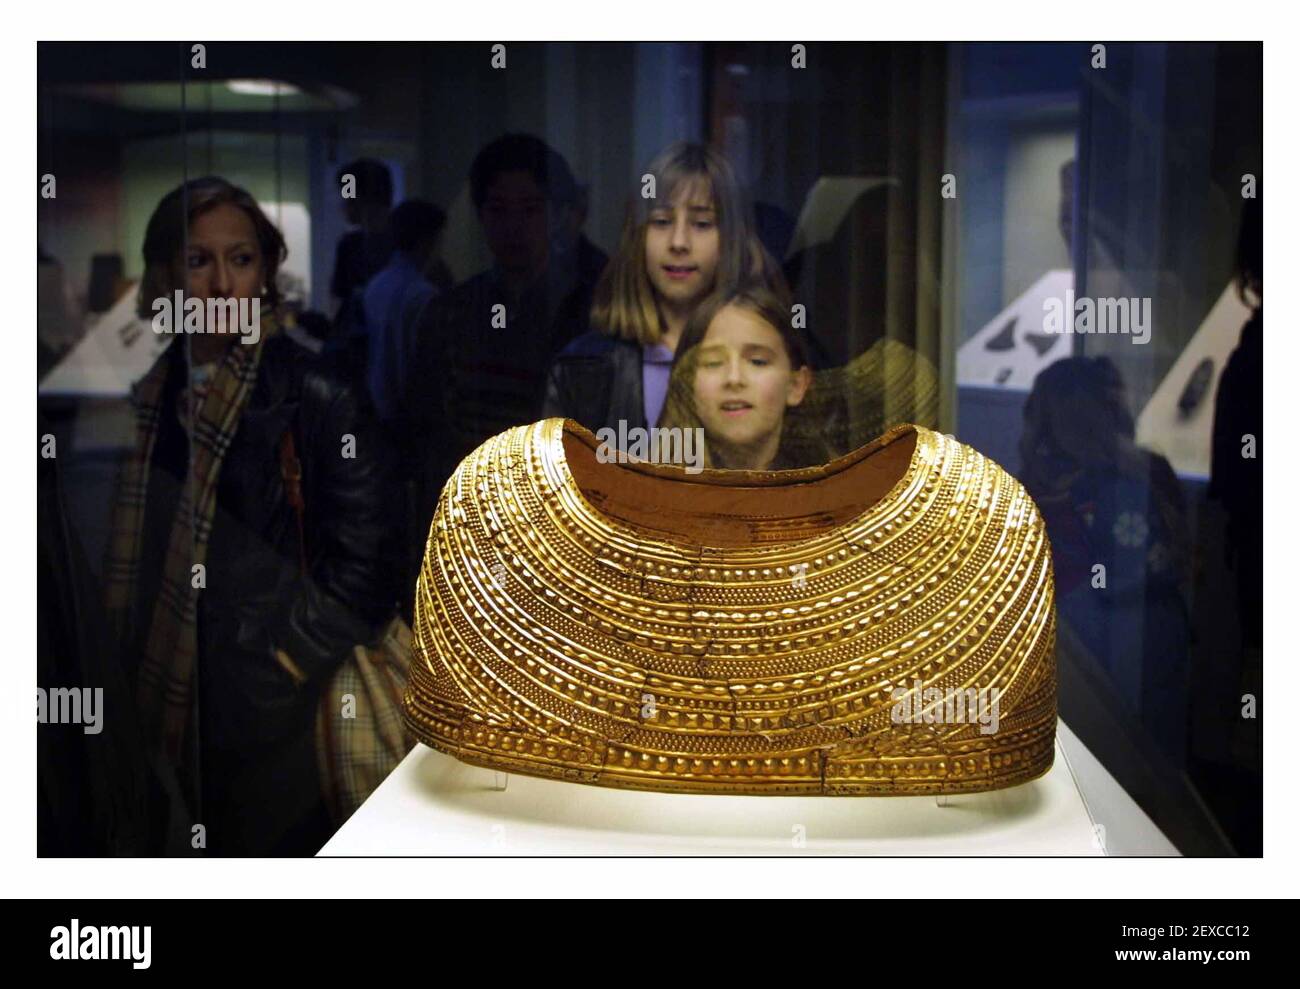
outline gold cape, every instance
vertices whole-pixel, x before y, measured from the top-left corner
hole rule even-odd
[[[504,431],[467,456],[443,489],[416,589],[414,658],[403,710],[418,739],[467,763],[505,771],[613,787],[694,793],[904,795],[974,792],[1015,785],[1042,776],[1053,764],[1056,716],[1055,615],[1051,555],[1043,519],[1020,483],[976,450],[922,426],[904,423],[831,463],[795,471],[689,471],[678,465],[602,462],[596,437],[574,420],[554,418]]]

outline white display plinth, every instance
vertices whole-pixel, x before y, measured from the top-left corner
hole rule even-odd
[[[694,795],[629,791],[511,775],[504,790],[494,788],[504,777],[418,745],[320,852],[321,856],[605,855],[1105,855],[1106,832],[1096,830],[1064,752],[1089,762],[1091,773],[1106,773],[1061,724],[1053,770],[1038,780],[1005,790],[947,797],[943,806],[933,797],[781,797]],[[1135,805],[1118,810],[1114,804],[1129,799],[1115,786],[1108,791],[1108,824],[1112,830],[1125,818],[1133,823],[1127,845],[1152,845],[1139,854],[1177,854]]]

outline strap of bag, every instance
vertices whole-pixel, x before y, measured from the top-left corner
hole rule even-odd
[[[322,793],[331,816],[336,822],[343,819],[341,799],[336,778],[338,762],[337,742],[326,700],[327,691],[322,694],[316,713],[316,732],[320,749],[318,756]],[[287,501],[294,510],[298,532],[300,566],[304,578],[308,572],[304,525],[305,505],[302,488],[302,467],[296,451],[291,425],[282,434],[279,445],[280,466]]]
[[[302,467],[296,453],[292,429],[288,428],[281,437],[279,448],[281,471],[286,493],[286,499],[294,510],[297,522],[300,564],[304,577],[308,572],[304,522],[305,504],[302,488]],[[409,643],[410,631],[405,629],[405,641],[401,640],[403,628],[394,628],[391,621],[378,649],[366,649],[367,656],[378,665],[392,665],[383,654],[384,646],[394,646],[402,650]],[[404,673],[404,667],[399,667],[399,671]]]
[[[301,461],[297,458],[292,428],[288,427],[281,437],[279,447],[281,473],[285,488],[287,500],[295,512],[298,534],[299,553],[301,570],[305,577],[308,572],[304,525],[305,505],[302,490],[302,470]]]
[[[331,692],[328,688],[322,691],[316,713],[315,728],[322,793],[332,818],[339,823],[369,794],[370,786],[358,795],[355,779],[341,768],[344,762],[352,760],[353,752],[342,755],[332,711]],[[373,649],[362,645],[354,646],[352,656],[364,678],[364,663],[368,662],[374,665],[394,710],[402,710],[401,688],[392,678],[405,675],[405,667],[384,654],[384,646],[400,645],[404,633],[408,642],[410,632],[390,623],[381,646]],[[308,573],[304,523],[305,507],[302,485],[302,467],[296,453],[291,426],[282,435],[279,446],[279,457],[287,500],[295,512],[298,531],[300,563],[304,577]],[[380,713],[377,709],[373,713],[382,751],[392,750],[392,741],[382,733]],[[394,764],[411,745],[402,728],[404,745],[395,753]],[[373,696],[371,704],[380,704],[380,698]]]

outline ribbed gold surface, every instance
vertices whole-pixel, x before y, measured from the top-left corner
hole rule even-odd
[[[867,447],[882,446],[914,430],[917,446],[905,474],[884,498],[842,525],[813,536],[771,542],[772,521],[753,546],[700,546],[657,538],[597,510],[579,491],[564,457],[563,431],[582,429],[570,420],[549,419],[498,434],[465,459],[444,489],[431,529],[416,593],[414,662],[404,710],[412,731],[427,744],[477,766],[606,786],[697,793],[880,795],[972,792],[1014,785],[1040,776],[1052,766],[1056,717],[1055,616],[1050,551],[1041,515],[1018,482],[972,448],[918,425],[897,425]],[[985,735],[975,723],[895,723],[891,690],[923,687],[999,689],[999,730]]]

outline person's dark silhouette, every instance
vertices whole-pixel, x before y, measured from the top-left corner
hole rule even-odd
[[[442,447],[429,446],[422,502],[430,518],[442,482],[460,460],[484,440],[510,427],[539,419],[550,359],[567,343],[587,329],[593,291],[608,258],[581,233],[586,214],[586,195],[563,157],[539,138],[525,134],[508,134],[490,143],[477,154],[470,171],[471,197],[494,261],[492,267],[466,280],[428,308],[419,328],[407,401],[413,428],[425,437],[438,437]]]
[[[391,423],[402,418],[404,412],[405,382],[416,320],[438,293],[431,276],[435,269],[441,233],[447,217],[438,206],[422,200],[412,199],[400,204],[393,210],[390,223],[395,248],[387,264],[369,280],[362,294],[362,309],[368,345],[367,369],[369,389],[381,422]]]
[[[1253,310],[1222,373],[1216,395],[1210,482],[1207,497],[1221,504],[1227,517],[1228,566],[1235,572],[1238,591],[1238,605],[1243,644],[1262,648],[1262,599],[1263,493],[1262,456],[1263,398],[1262,297],[1262,208],[1258,199],[1244,200],[1237,255],[1236,272],[1239,293]]]
[[[389,221],[393,192],[393,183],[389,168],[378,160],[363,158],[344,165],[336,173],[336,183],[341,190],[344,214],[352,229],[341,238],[337,246],[330,288],[336,307],[337,333],[346,336],[359,333],[360,290],[387,263],[394,247]]]
[[[1022,481],[1043,515],[1052,546],[1058,611],[1113,685],[1122,702],[1136,715],[1172,764],[1181,767],[1186,755],[1188,687],[1190,654],[1190,617],[1187,601],[1189,535],[1185,502],[1178,479],[1166,458],[1136,445],[1134,424],[1119,371],[1107,357],[1071,357],[1056,362],[1037,375],[1024,409],[1025,427],[1020,444]]]

